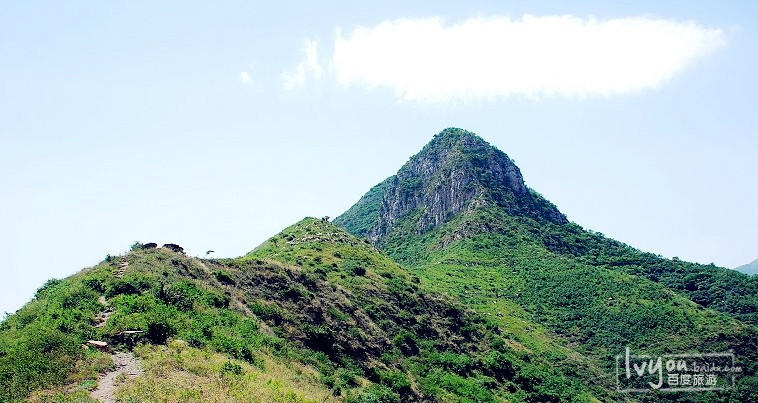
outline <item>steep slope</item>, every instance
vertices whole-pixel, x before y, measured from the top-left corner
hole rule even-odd
[[[577,372],[590,370],[589,365],[576,355],[554,343],[543,328],[523,320],[517,327],[523,331],[517,334],[437,294],[422,292],[416,284],[420,281],[367,243],[359,240],[330,223],[310,218],[287,229],[246,256],[243,260],[265,260],[297,265],[305,272],[319,277],[349,293],[353,306],[338,308],[347,317],[341,321],[323,310],[312,316],[323,317],[324,325],[349,338],[321,343],[319,348],[343,366],[355,365],[367,378],[390,389],[401,401],[416,400],[439,400],[488,401],[505,399],[509,401],[594,401],[593,393],[605,400],[608,392],[596,384],[583,386]],[[350,335],[363,328],[371,329],[357,340],[351,340]],[[523,327],[534,326],[534,334],[524,338]],[[386,371],[392,371],[399,380],[386,381]],[[367,355],[360,350],[376,345],[378,350]],[[398,389],[395,383],[413,385],[410,389]],[[372,357],[381,357],[377,363],[368,360]],[[351,351],[349,346],[356,346],[359,351]]]
[[[735,270],[749,275],[758,274],[758,258],[750,263],[740,266],[734,269]]]
[[[754,384],[757,337],[755,327],[758,302],[758,284],[755,279],[726,269],[666,259],[642,252],[568,222],[552,204],[525,186],[519,171],[506,156],[472,133],[457,129],[447,129],[439,134],[392,177],[364,197],[335,222],[358,235],[364,236],[384,252],[419,276],[423,288],[446,293],[484,314],[508,316],[507,309],[497,309],[510,304],[521,307],[540,323],[561,336],[566,345],[598,360],[608,375],[613,374],[614,357],[626,347],[654,354],[734,350],[746,372],[740,379],[743,385]],[[753,392],[747,385],[726,393],[643,395],[642,399],[682,399],[714,401]],[[362,216],[358,212],[373,212]]]

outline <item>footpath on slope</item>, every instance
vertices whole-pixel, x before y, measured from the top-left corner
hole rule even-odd
[[[124,378],[132,379],[140,376],[143,372],[140,362],[134,356],[131,352],[119,352],[112,355],[112,359],[116,368],[112,371],[100,375],[98,382],[98,387],[90,393],[91,397],[104,403],[117,403],[115,392],[117,385],[117,379],[120,374],[124,374]]]
[[[143,372],[141,364],[134,356],[131,352],[118,352],[110,356],[116,369],[100,375],[98,379],[98,387],[89,393],[92,398],[104,403],[117,403],[115,392],[119,382],[118,375],[123,374],[124,378],[132,379],[140,376]],[[98,328],[105,326],[106,322],[113,313],[113,309],[109,305],[103,295],[98,300],[106,309],[95,318],[96,322],[95,327]],[[118,269],[114,274],[115,277],[121,278],[128,267],[128,263],[125,259],[118,264]],[[99,342],[97,345],[90,340],[89,344],[109,351],[106,343]]]

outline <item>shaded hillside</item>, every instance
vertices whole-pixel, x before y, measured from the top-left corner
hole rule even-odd
[[[727,269],[665,259],[639,251],[568,222],[553,205],[525,186],[518,170],[504,155],[473,134],[459,129],[445,129],[384,184],[388,184],[379,196],[376,188],[334,222],[357,234],[365,236],[382,251],[420,277],[422,288],[445,293],[495,320],[509,315],[509,307],[515,305],[525,310],[539,323],[560,335],[565,344],[598,360],[609,375],[613,373],[614,357],[626,347],[647,353],[674,353],[734,350],[746,371],[741,389],[727,393],[640,395],[640,399],[689,399],[697,401],[725,401],[753,391],[758,336],[753,325],[757,322],[758,286],[756,279]],[[359,211],[379,211],[369,216],[357,216]]]
[[[337,285],[349,293],[354,307],[340,307],[340,312],[351,313],[341,323],[323,309],[311,316],[321,317],[332,328],[342,329],[348,336],[364,326],[361,319],[371,324],[371,331],[355,340],[347,339],[333,340],[320,344],[327,354],[347,366],[356,358],[356,352],[340,352],[356,344],[365,349],[379,344],[379,351],[360,355],[358,361],[362,371],[370,380],[389,387],[404,401],[411,399],[431,400],[470,399],[474,401],[489,401],[502,398],[513,401],[552,401],[572,399],[579,401],[593,401],[590,392],[606,395],[606,391],[597,386],[584,386],[577,373],[588,366],[578,357],[569,357],[568,352],[551,343],[548,335],[520,338],[495,323],[441,296],[420,291],[418,279],[368,244],[355,238],[328,222],[310,219],[287,229],[246,256],[243,261],[260,259],[294,264],[323,279],[332,286]],[[374,368],[386,368],[403,374],[413,387],[409,390],[395,389],[383,379],[382,370],[376,376]],[[374,364],[368,360],[373,356],[382,358]]]

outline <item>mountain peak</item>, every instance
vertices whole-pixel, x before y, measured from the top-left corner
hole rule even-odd
[[[431,141],[425,147],[450,147],[459,143],[467,145],[481,144],[486,145],[490,145],[479,136],[472,132],[459,128],[449,127],[434,135]]]
[[[521,194],[527,191],[521,172],[512,160],[504,153],[494,147],[474,133],[459,128],[447,128],[438,134],[417,154],[408,161],[398,174],[404,173],[405,168],[418,171],[422,174],[435,174],[424,167],[435,168],[456,168],[474,176],[471,178],[479,181],[481,185],[489,188],[504,186],[516,193]],[[484,178],[491,173],[492,177]]]
[[[447,128],[439,133],[403,166],[396,174],[373,188],[354,206],[335,221],[355,234],[367,237],[376,244],[401,221],[411,217],[416,234],[438,226],[458,215],[488,205],[499,206],[510,214],[529,216],[536,219],[560,223],[566,222],[565,218],[555,207],[526,186],[519,169],[509,157],[474,133],[459,128]]]

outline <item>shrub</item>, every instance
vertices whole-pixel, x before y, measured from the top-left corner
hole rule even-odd
[[[105,291],[105,285],[103,281],[103,279],[95,277],[92,277],[84,279],[83,283],[88,287],[93,290],[99,293],[101,293]]]
[[[34,323],[33,327],[12,345],[0,339],[0,349],[4,354],[0,355],[0,401],[25,399],[32,390],[51,385],[59,385],[64,384],[76,361],[81,355],[80,341],[71,335],[62,332],[56,329],[51,329],[42,323]]]
[[[168,338],[174,335],[175,331],[168,323],[162,322],[154,322],[148,324],[148,329],[146,333],[146,337],[151,343],[156,344],[165,344]]]
[[[410,382],[405,375],[401,372],[397,370],[390,370],[386,371],[380,371],[379,374],[381,384],[388,387],[388,388],[402,396],[409,395],[411,392],[411,386]]]
[[[493,351],[483,358],[483,365],[487,372],[487,373],[491,374],[499,379],[511,379],[515,373],[515,371],[510,358],[500,351]]]
[[[295,301],[299,301],[300,300],[308,297],[309,293],[305,290],[298,286],[293,285],[285,290],[283,290],[279,293],[281,297]]]
[[[213,275],[217,278],[216,279],[222,283],[230,285],[234,285],[236,283],[232,277],[227,273],[221,270],[213,271]]]
[[[404,354],[409,355],[414,355],[418,354],[419,350],[417,344],[416,335],[406,330],[401,330],[393,339],[394,345],[400,349]]]
[[[244,371],[242,367],[239,365],[235,363],[229,362],[225,362],[221,368],[221,372],[225,374],[242,375]]]
[[[44,283],[42,287],[41,287],[36,291],[35,298],[39,298],[43,293],[51,289],[52,289],[58,285],[62,282],[62,280],[51,278]]]
[[[217,308],[228,308],[230,300],[229,296],[218,293],[212,292],[207,292],[204,298],[204,302],[208,305]]]
[[[202,292],[191,282],[184,281],[165,286],[163,287],[160,295],[160,299],[167,303],[175,306],[181,310],[188,311],[192,309],[195,301],[201,296]]]
[[[284,314],[282,310],[277,306],[273,304],[264,304],[260,302],[255,302],[248,305],[250,309],[255,315],[264,320],[271,321],[276,325],[278,325],[282,323],[284,319]]]

